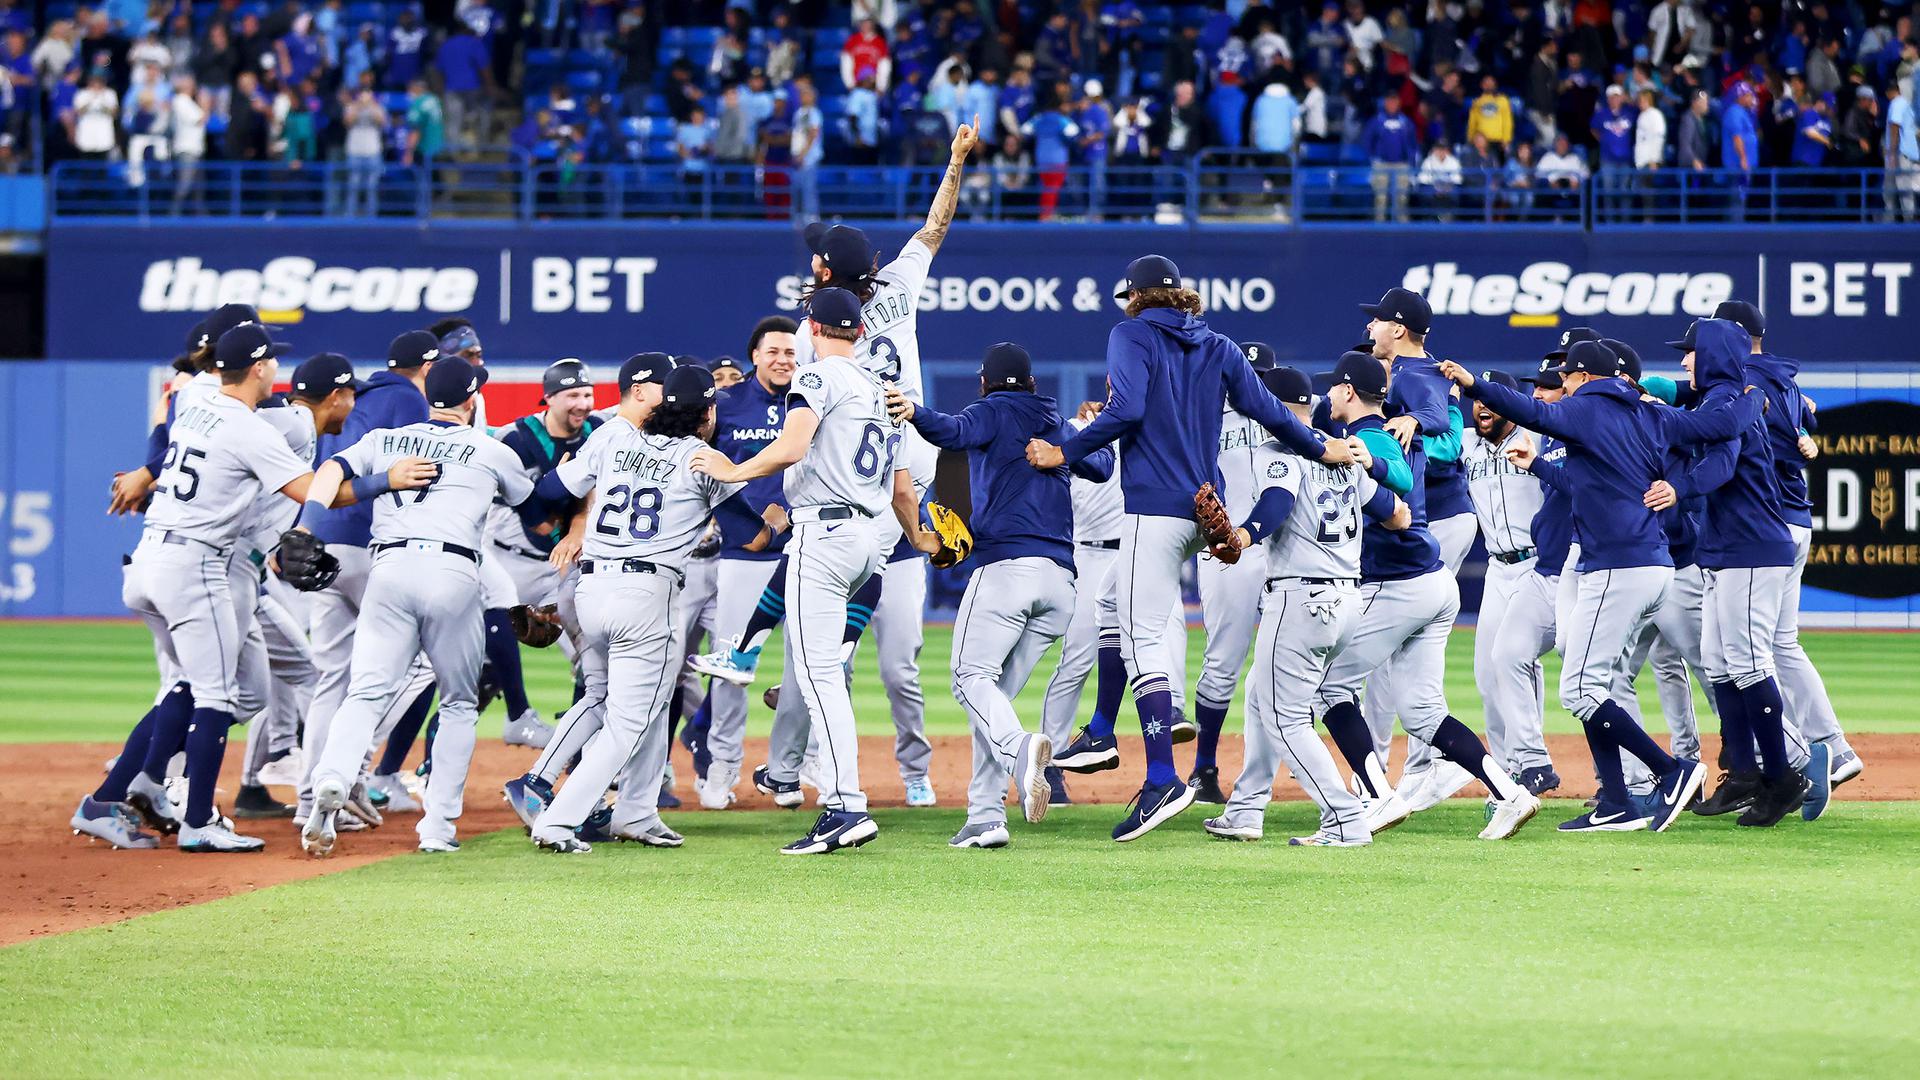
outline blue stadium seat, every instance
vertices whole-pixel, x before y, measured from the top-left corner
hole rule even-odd
[[[667,27],[661,31],[661,44],[665,46],[669,45],[679,48],[685,48],[687,37],[687,30],[683,27]]]
[[[564,62],[565,53],[561,50],[546,48],[529,48],[525,54],[525,65],[528,69],[558,67]]]
[[[663,42],[659,47],[656,53],[656,64],[663,74],[673,63],[684,55],[684,45],[670,44]]]
[[[380,3],[369,0],[356,0],[345,8],[345,19],[348,27],[357,27],[366,23],[385,24],[387,20],[384,6]]]
[[[692,27],[687,30],[686,44],[689,52],[696,58],[704,58],[710,55],[722,32],[720,27]]]
[[[649,116],[662,116],[667,115],[669,110],[667,100],[664,94],[655,92],[648,95],[643,106],[645,113]]]
[[[397,119],[405,114],[407,107],[407,95],[400,91],[391,91],[380,94],[380,100],[383,108],[388,112],[390,117]]]

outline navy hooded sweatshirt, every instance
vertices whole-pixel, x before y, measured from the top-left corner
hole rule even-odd
[[[1796,381],[1799,361],[1763,352],[1747,355],[1744,364],[1747,378],[1767,396],[1767,408],[1764,417],[1778,480],[1782,516],[1788,525],[1811,529],[1811,505],[1802,457],[1798,445],[1799,434],[1806,426],[1805,403]]]
[[[1667,445],[1658,421],[1629,384],[1618,378],[1593,379],[1557,403],[1547,404],[1483,377],[1464,393],[1487,404],[1493,411],[1523,427],[1558,439],[1566,445],[1565,477],[1571,489],[1573,517],[1581,549],[1579,572],[1650,566],[1672,566],[1667,540],[1656,514],[1644,505],[1645,491],[1663,475]]]
[[[1410,490],[1403,494],[1412,518],[1409,527],[1399,530],[1387,529],[1380,521],[1369,517],[1363,530],[1360,565],[1363,582],[1406,580],[1439,570],[1442,566],[1438,544],[1429,531],[1426,504],[1426,476],[1420,467],[1411,470]],[[1382,430],[1384,422],[1380,415],[1366,415],[1345,426],[1348,433],[1367,440],[1367,445],[1374,449],[1376,462],[1402,452],[1397,440]],[[1365,432],[1380,431],[1378,438],[1368,438]],[[1417,448],[1422,440],[1415,438],[1412,443]]]
[[[1325,453],[1320,437],[1295,417],[1261,383],[1236,342],[1208,328],[1202,320],[1173,309],[1155,307],[1117,325],[1110,333],[1107,352],[1109,394],[1105,408],[1088,426],[1061,445],[1067,464],[1074,465],[1117,439],[1126,513],[1193,520],[1195,493],[1204,482],[1224,486],[1218,467],[1219,439],[1226,402],[1263,425],[1288,451],[1316,461]]]
[[[1745,393],[1750,339],[1742,328],[1726,320],[1708,319],[1698,322],[1694,372],[1702,396],[1690,412],[1667,408],[1657,409],[1672,444],[1697,448],[1684,472],[1666,475],[1681,500],[1705,497],[1705,511],[1695,549],[1695,560],[1705,569],[1791,566],[1796,549],[1782,513],[1778,479],[1766,420],[1759,414],[1765,392]],[[1733,419],[1731,434],[1723,435],[1720,420]]]
[[[975,539],[973,556],[979,565],[1026,557],[1046,557],[1073,572],[1073,519],[1068,468],[1037,470],[1028,465],[1024,450],[1034,437],[1060,445],[1074,433],[1059,414],[1055,400],[1026,390],[998,390],[983,397],[955,416],[916,405],[911,422],[936,448],[968,452],[970,487],[975,501],[969,523]],[[1101,484],[1113,475],[1114,454],[1102,447],[1071,466],[1071,473]]]
[[[1568,451],[1562,441],[1543,434],[1539,440],[1535,458],[1528,470],[1542,482],[1543,503],[1529,525],[1536,552],[1535,572],[1546,577],[1557,577],[1563,572],[1572,541],[1573,517],[1571,486],[1564,467]]]
[[[352,446],[371,430],[421,423],[430,417],[425,395],[404,376],[393,371],[379,371],[367,381],[367,388],[357,395],[354,407],[346,418],[339,436],[319,436],[316,460],[323,461]],[[308,506],[300,522],[325,543],[366,547],[370,542],[373,504],[370,500],[341,508],[325,509]]]

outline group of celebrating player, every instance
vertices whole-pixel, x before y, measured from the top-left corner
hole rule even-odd
[[[1561,831],[1666,830],[1686,809],[1767,827],[1797,808],[1811,821],[1860,766],[1797,639],[1798,593],[1811,530],[1802,460],[1811,416],[1788,361],[1764,352],[1762,313],[1732,301],[1677,340],[1688,383],[1644,375],[1634,349],[1583,327],[1565,332],[1529,378],[1470,371],[1428,356],[1429,305],[1403,288],[1365,306],[1368,337],[1317,380],[1210,329],[1172,260],[1145,255],[1126,268],[1124,318],[1108,337],[1108,398],[1065,415],[1036,389],[1030,356],[1010,341],[984,351],[978,400],[954,415],[928,408],[921,378],[915,303],[951,221],[973,128],[962,126],[926,224],[885,267],[859,229],[813,225],[804,323],[772,316],[753,328],[745,369],[640,352],[619,367],[615,407],[595,413],[591,372],[570,358],[544,372],[542,411],[496,431],[486,423],[479,335],[457,318],[394,339],[384,371],[361,383],[344,357],[324,352],[297,366],[281,406],[267,408],[282,349],[244,304],[222,307],[194,329],[140,468],[114,478],[113,509],[146,513],[141,542],[125,563],[125,602],[153,628],[162,690],[71,825],[122,848],[154,847],[169,832],[183,851],[258,851],[213,804],[228,728],[255,719],[235,816],[292,818],[315,856],[395,810],[420,810],[420,850],[453,851],[483,695],[505,698],[508,739],[542,753],[504,792],[540,848],[583,853],[601,839],[679,846],[658,810],[678,804],[667,754],[675,727],[693,752],[700,805],[724,810],[741,784],[747,689],[770,631],[787,622],[768,758],[748,782],[790,808],[814,785],[822,813],[783,853],[822,854],[872,840],[848,681],[853,644],[873,625],[910,805],[934,804],[918,677],[927,558],[973,567],[953,631],[952,691],[971,722],[974,767],[957,848],[1007,845],[1009,785],[1028,823],[1069,799],[1062,774],[1118,768],[1117,715],[1130,686],[1144,739],[1145,781],[1112,837],[1132,841],[1200,801],[1224,805],[1203,827],[1217,837],[1256,840],[1282,763],[1320,808],[1320,829],[1293,844],[1355,847],[1478,780],[1490,794],[1484,839],[1512,837],[1560,784],[1543,735],[1542,655],[1562,654],[1561,702],[1584,723],[1600,794]],[[1490,555],[1474,655],[1487,741],[1449,713],[1442,686],[1446,644],[1460,605],[1455,577],[1478,530]],[[526,702],[518,649],[557,641],[574,664],[578,698],[553,729]],[[1186,718],[1181,569],[1198,553],[1206,664]],[[1706,798],[1689,671],[1709,688],[1722,729],[1721,780]],[[1226,795],[1216,749],[1249,654],[1243,771]],[[1012,704],[1047,650],[1065,639],[1035,731]],[[1652,663],[1673,752],[1642,729],[1633,680]],[[400,772],[421,727],[429,732],[424,788]],[[1398,784],[1385,771],[1394,718],[1410,736]],[[1171,747],[1195,740],[1195,765],[1183,780]],[[184,807],[165,782],[175,758],[184,760]],[[1097,687],[1091,720],[1074,730],[1087,679]],[[965,456],[931,495],[940,452]],[[292,806],[266,793],[270,778],[299,790]],[[1320,719],[1352,780],[1312,729]]]

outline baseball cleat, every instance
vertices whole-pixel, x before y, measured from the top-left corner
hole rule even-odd
[[[137,773],[128,785],[125,803],[134,810],[147,827],[163,835],[177,834],[181,827],[180,816],[164,785],[151,779],[143,773]]]
[[[1836,788],[1860,775],[1864,768],[1864,763],[1857,753],[1848,746],[1832,755],[1830,788]]]
[[[1264,833],[1263,825],[1238,825],[1231,822],[1224,816],[1205,819],[1202,823],[1205,831],[1211,836],[1219,839],[1249,842],[1262,840]]]
[[[1693,812],[1701,816],[1717,816],[1744,810],[1751,806],[1759,793],[1761,785],[1761,775],[1757,771],[1735,773],[1721,772],[1712,795],[1693,806]]]
[[[461,845],[457,839],[445,839],[437,838],[422,838],[419,842],[417,849],[421,854],[442,854],[458,852]]]
[[[384,797],[383,813],[406,813],[421,812],[422,806],[408,791],[402,777],[397,774],[375,774],[366,781],[369,797],[376,800]]]
[[[1480,839],[1491,840],[1503,840],[1511,837],[1538,813],[1542,805],[1538,797],[1520,788],[1511,799],[1503,800],[1494,800],[1489,804],[1493,811],[1491,819],[1485,828],[1478,834]]]
[[[1831,748],[1822,742],[1809,745],[1809,760],[1800,772],[1809,782],[1808,790],[1800,809],[1803,820],[1811,822],[1819,819],[1828,807],[1831,795]]]
[[[1705,766],[1696,761],[1681,758],[1676,769],[1660,780],[1651,807],[1652,815],[1647,827],[1652,832],[1662,832],[1669,828],[1691,802],[1705,780],[1706,772]]]
[[[1100,737],[1092,735],[1087,727],[1082,727],[1074,736],[1065,749],[1057,752],[1053,758],[1053,765],[1067,772],[1088,773],[1110,770],[1118,768],[1120,760],[1116,739],[1111,735]]]
[[[69,822],[75,835],[84,835],[106,841],[116,849],[131,850],[150,850],[159,847],[158,837],[139,831],[136,813],[124,804],[101,802],[89,796],[84,796]]]
[[[975,848],[990,849],[1006,847],[1010,841],[1010,833],[1004,823],[968,823],[948,841],[949,846],[956,848]]]
[[[260,785],[272,787],[299,787],[304,773],[304,763],[300,752],[297,748],[265,763],[258,772],[256,777]]]
[[[1617,832],[1646,830],[1650,819],[1642,817],[1627,809],[1596,807],[1568,821],[1563,822],[1557,827],[1559,832]]]
[[[1176,708],[1173,712],[1172,722],[1169,730],[1170,740],[1173,745],[1178,745],[1197,740],[1198,730],[1197,724],[1188,718],[1182,709]]]
[[[337,840],[336,824],[339,811],[315,811],[302,826],[300,837],[302,850],[316,857],[325,857],[331,854]]]
[[[905,792],[906,804],[910,807],[931,807],[937,805],[937,796],[929,778],[923,776],[907,781]]]
[[[1195,791],[1195,802],[1213,805],[1226,805],[1227,797],[1218,784],[1219,772],[1218,767],[1209,767],[1204,769],[1195,769],[1188,779],[1188,786]]]
[[[586,854],[592,851],[592,845],[582,840],[570,829],[549,826],[532,832],[532,840],[537,849],[564,854]]]
[[[1427,769],[1422,771],[1422,780],[1417,788],[1410,789],[1404,777],[1398,789],[1410,813],[1417,813],[1438,805],[1450,798],[1474,779],[1470,772],[1452,761],[1438,759]]]
[[[384,823],[384,819],[370,798],[365,783],[356,782],[349,790],[344,803],[344,808],[347,814],[371,827],[378,827]]]
[[[1388,792],[1384,797],[1373,800],[1365,809],[1363,823],[1371,836],[1376,836],[1405,822],[1411,815],[1411,811],[1397,790]]]
[[[1063,771],[1056,765],[1050,765],[1045,771],[1049,787],[1049,802],[1056,806],[1072,804],[1072,800],[1065,784]]]
[[[1790,812],[1802,805],[1811,786],[1806,777],[1797,772],[1790,772],[1775,782],[1763,782],[1760,792],[1753,804],[1737,818],[1737,824],[1749,827],[1770,827],[1776,824]]]
[[[672,791],[668,781],[664,780],[656,796],[656,808],[661,810],[678,809],[682,806],[682,800]]]
[[[702,808],[710,810],[726,810],[736,802],[735,786],[738,779],[737,774],[730,768],[710,769],[703,778],[695,782],[695,791]]]
[[[244,819],[289,818],[295,813],[296,807],[278,802],[263,785],[242,785],[236,795],[233,806],[233,816]]]
[[[638,843],[644,846],[666,848],[675,848],[684,845],[685,837],[657,820],[645,826],[629,825],[614,826],[610,831],[616,841]]]
[[[612,807],[608,805],[601,805],[591,812],[579,826],[575,827],[572,831],[576,837],[588,843],[612,843],[616,839],[611,829]]]
[[[266,846],[264,840],[254,837],[238,835],[223,820],[217,818],[205,825],[198,827],[183,824],[177,838],[178,849],[184,852],[199,853],[244,853],[260,851]]]
[[[737,648],[738,638],[723,638],[719,643],[722,647],[710,653],[692,655],[688,659],[689,666],[702,674],[721,679],[734,685],[744,687],[753,683],[758,661],[758,651],[742,652]]]
[[[1537,766],[1522,770],[1517,782],[1535,796],[1541,796],[1559,788],[1561,781],[1556,771],[1549,766]]]
[[[507,745],[543,749],[549,744],[555,732],[554,728],[543,721],[535,710],[530,707],[519,715],[509,719],[504,726],[502,738]]]
[[[1291,837],[1288,842],[1290,846],[1325,847],[1358,847],[1371,845],[1371,837],[1355,838],[1345,837],[1338,833],[1322,829],[1307,837]]]
[[[1165,785],[1144,784],[1129,805],[1129,814],[1112,830],[1112,838],[1117,842],[1129,842],[1142,836],[1186,810],[1194,801],[1194,790],[1177,780]]]
[[[780,781],[771,777],[768,765],[756,767],[752,775],[752,781],[756,789],[762,793],[771,795],[776,806],[790,809],[799,807],[805,800],[798,781]]]
[[[1020,799],[1025,820],[1030,823],[1037,823],[1045,819],[1050,803],[1050,789],[1045,772],[1051,761],[1052,741],[1042,734],[1028,734],[1022,741],[1013,772],[1015,790]]]
[[[552,801],[554,795],[550,782],[529,773],[505,783],[502,788],[506,800],[524,826],[531,830],[539,816]]]
[[[799,839],[779,849],[782,855],[817,855],[860,846],[872,840],[877,834],[877,825],[871,816],[864,812],[825,810],[819,814],[809,832]]]

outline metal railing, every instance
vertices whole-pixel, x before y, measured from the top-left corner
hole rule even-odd
[[[999,222],[1082,220],[1194,225],[1219,222],[1296,225],[1378,223],[1434,225],[1511,223],[1577,229],[1680,224],[1886,225],[1920,223],[1920,192],[1897,189],[1881,169],[1773,169],[1748,175],[1728,170],[1611,171],[1561,179],[1504,170],[1465,170],[1439,184],[1416,167],[1291,164],[1278,157],[1209,151],[1180,166],[1112,163],[1104,168],[977,167],[962,182],[960,217]],[[445,158],[414,167],[385,162],[145,162],[62,162],[50,174],[48,214],[52,220],[119,218],[146,221],[180,218],[256,219],[779,220],[791,218],[916,219],[925,213],[944,170],[902,166],[822,166],[811,169],[706,162],[597,164],[533,161],[515,150],[499,162]]]

